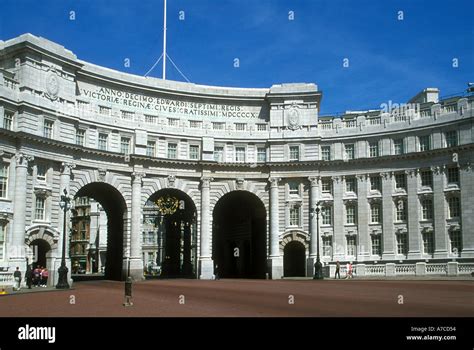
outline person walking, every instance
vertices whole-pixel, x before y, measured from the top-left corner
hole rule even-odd
[[[35,287],[39,287],[41,278],[41,270],[39,265],[37,265],[33,272],[33,283]]]
[[[26,283],[28,287],[30,290],[33,283],[33,271],[31,267],[32,266],[28,264],[27,267],[27,271],[26,269],[25,275]]]
[[[338,260],[336,263],[335,280],[337,275],[340,280],[340,263]]]
[[[13,288],[14,291],[19,291],[21,288],[21,270],[20,272],[19,267],[16,267],[16,271],[14,273],[14,278],[15,284]]]
[[[49,276],[49,272],[47,268],[45,268],[42,270],[41,277],[41,286],[43,287],[47,287],[48,278]]]
[[[219,280],[219,277],[218,264],[215,265],[215,270],[214,272],[215,276],[215,280]]]
[[[353,278],[353,268],[352,263],[350,263],[348,264],[348,268],[347,275],[350,280],[351,279]]]

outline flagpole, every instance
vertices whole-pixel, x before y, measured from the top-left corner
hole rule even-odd
[[[163,35],[163,80],[166,80],[166,60],[167,56],[166,51],[166,40],[167,34],[166,36],[167,27],[166,29],[167,17],[166,11],[167,5],[167,0],[164,0],[164,16]]]

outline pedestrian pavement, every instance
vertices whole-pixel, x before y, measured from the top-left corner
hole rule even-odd
[[[15,290],[14,291],[12,286],[10,286],[4,287],[0,286],[0,297],[5,296],[12,295],[27,294],[32,293],[51,292],[56,291],[60,291],[63,289],[56,289],[55,286],[39,287],[33,287],[30,289],[27,287],[22,287],[19,291]],[[7,294],[2,294],[3,288],[6,293]],[[66,289],[63,290],[70,290],[75,288],[70,287],[72,288]]]
[[[406,281],[410,280],[415,281],[474,281],[474,278],[469,276],[426,276],[422,277],[418,276],[395,276],[391,277],[381,276],[358,276],[354,274],[352,279],[348,279],[342,274],[340,279],[336,279],[333,277],[324,277],[325,280],[372,280],[383,281],[387,280],[402,281]],[[311,277],[285,277],[281,279],[290,280],[307,280],[314,279]]]

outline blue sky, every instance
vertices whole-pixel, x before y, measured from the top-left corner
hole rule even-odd
[[[439,87],[442,95],[464,91],[467,81],[474,82],[474,40],[473,1],[453,1],[389,0],[385,1],[351,0],[168,0],[168,53],[191,82],[210,85],[252,87],[268,87],[273,84],[289,82],[315,82],[323,92],[321,114],[378,107],[382,102],[405,102],[424,87]],[[100,65],[134,74],[145,75],[162,52],[162,0],[0,0],[0,39],[5,40],[27,32],[50,39],[73,51],[79,58]],[[184,80],[169,64],[167,79]],[[149,75],[161,77],[161,65]],[[124,67],[124,58],[130,58],[131,67]],[[185,11],[185,21],[179,20],[179,11]],[[240,68],[234,68],[234,58],[240,59]],[[343,68],[344,58],[349,58],[349,67]],[[75,11],[75,21],[69,19],[70,11]],[[398,20],[398,11],[403,11],[404,20]],[[294,11],[294,20],[289,20],[289,11]],[[456,57],[459,65],[456,69],[452,66]]]

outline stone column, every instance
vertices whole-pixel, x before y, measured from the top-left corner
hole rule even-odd
[[[29,156],[19,152],[15,157],[15,177],[14,200],[13,225],[11,245],[12,248],[9,254],[10,265],[12,270],[18,266],[22,272],[23,276],[26,270],[25,239],[26,217],[26,198],[27,194],[26,190],[27,178],[28,163],[34,159],[32,156]]]
[[[418,170],[413,169],[407,172],[407,199],[408,233],[408,259],[421,259],[420,241],[419,214],[418,183]]]
[[[383,245],[382,260],[391,260],[395,259],[395,253],[394,248],[395,240],[393,228],[393,221],[394,223],[393,212],[394,208],[393,204],[392,193],[393,189],[392,174],[390,173],[381,173],[382,179],[382,209],[383,241]]]
[[[132,175],[132,187],[131,210],[130,244],[130,276],[135,280],[140,280],[144,278],[143,273],[143,262],[141,240],[141,231],[143,216],[141,202],[142,179],[145,177],[145,173],[136,171]],[[128,262],[124,259],[123,273],[127,276],[128,270]]]
[[[367,180],[369,175],[363,174],[357,176],[358,201],[357,212],[358,238],[358,254],[357,261],[363,261],[368,260],[370,256],[370,251],[369,228],[368,224],[369,222],[369,206],[367,197],[368,193]]]
[[[462,245],[461,258],[474,258],[474,235],[471,230],[474,226],[474,175],[472,171],[472,165],[468,163],[461,166],[460,171],[461,205],[461,223]]]
[[[279,246],[279,195],[278,182],[282,179],[274,177],[269,178],[270,186],[270,255],[268,261],[268,269],[272,279],[280,279],[283,275],[283,259],[280,255]]]
[[[203,177],[201,180],[201,226],[200,249],[200,279],[214,279],[214,268],[212,259],[210,242],[211,232],[210,218],[211,214],[210,207],[210,184],[213,179],[209,177]]]
[[[310,183],[309,204],[309,233],[310,237],[309,256],[307,260],[307,267],[306,271],[308,277],[312,277],[314,274],[314,265],[316,261],[317,255],[317,219],[315,210],[317,205],[318,191],[319,181],[319,177],[309,177],[308,179]],[[320,254],[320,258],[322,257]]]
[[[332,217],[334,230],[333,235],[334,239],[333,246],[334,251],[333,260],[337,260],[341,261],[345,260],[346,253],[345,246],[345,242],[346,238],[344,232],[344,214],[343,191],[344,193],[343,185],[343,181],[342,177],[338,176],[332,177],[333,183],[333,215]]]
[[[444,171],[443,167],[437,166],[432,167],[433,177],[433,195],[434,217],[434,230],[435,238],[434,236],[435,245],[434,258],[447,258],[447,244],[446,215],[446,200],[444,190],[445,186],[444,175]]]

